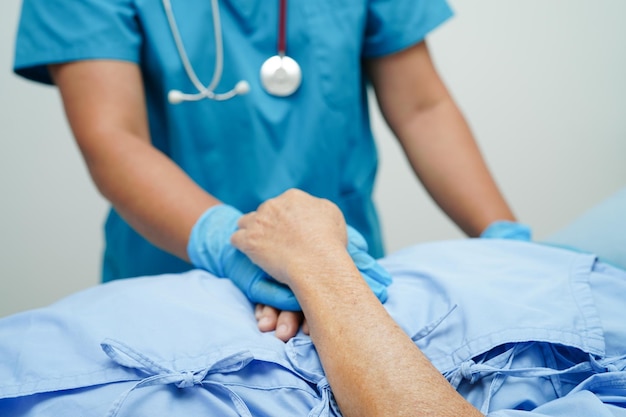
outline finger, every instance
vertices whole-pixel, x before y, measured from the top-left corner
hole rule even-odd
[[[352,245],[358,249],[367,252],[368,248],[368,244],[362,234],[352,227],[348,225],[347,228],[347,234],[349,245]]]
[[[373,267],[368,270],[367,273],[379,282],[388,287],[392,282],[392,277],[390,273],[383,267],[377,262],[376,262]]]
[[[231,234],[230,239],[230,244],[239,250],[243,252],[246,247],[247,240],[246,239],[246,229],[241,227],[238,221],[238,228]]]
[[[381,283],[367,274],[361,273],[362,276],[372,291],[381,302],[382,303],[386,303],[388,296],[387,286]]]
[[[298,312],[285,311],[281,311],[278,316],[278,319],[275,334],[279,339],[286,342],[296,334],[298,330],[303,319],[303,315]]]
[[[265,306],[264,304],[256,304],[255,306],[254,313],[256,320],[259,321],[263,315],[263,311]]]
[[[307,335],[310,335],[310,330],[306,318],[304,318],[302,324],[301,328],[302,328],[303,333]]]
[[[390,273],[378,263],[375,259],[365,252],[361,251],[352,251],[350,254],[355,264],[360,271],[385,286],[389,286],[391,284],[392,280]]]
[[[252,222],[254,217],[257,213],[253,211],[239,217],[238,222],[237,220],[237,225],[240,229],[244,229]]]
[[[257,325],[260,331],[265,332],[272,331],[276,329],[278,319],[279,315],[279,310],[267,305],[259,304],[255,307],[255,316],[257,320]]]

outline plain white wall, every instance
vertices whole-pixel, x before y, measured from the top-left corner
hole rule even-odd
[[[626,27],[621,19],[626,13],[626,2],[622,0],[450,0],[457,15],[428,38],[436,64],[470,124],[493,173],[519,218],[532,226],[538,239],[560,228],[588,208],[626,184]],[[68,130],[56,90],[19,79],[11,73],[14,37],[20,0],[4,0],[0,17],[0,136],[3,140],[0,155],[0,250],[0,316],[48,304],[65,295],[98,283],[103,221],[107,206],[94,188]],[[461,237],[455,226],[436,208],[413,177],[394,139],[390,135],[376,110],[372,113],[381,153],[381,170],[376,192],[389,251],[417,242]]]

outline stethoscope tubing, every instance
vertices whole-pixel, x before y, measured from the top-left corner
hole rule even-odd
[[[217,0],[211,0],[211,4],[213,19],[214,34],[216,54],[215,65],[213,75],[210,84],[206,86],[200,81],[191,64],[185,49],[171,5],[170,0],[162,0],[163,4],[174,41],[186,73],[197,90],[202,94],[213,93],[221,78],[223,70],[223,44],[221,22]]]
[[[238,95],[245,94],[249,91],[250,87],[246,81],[239,81],[232,90],[222,93],[214,93],[221,80],[224,62],[223,33],[221,23],[218,0],[211,0],[215,45],[215,66],[210,84],[206,86],[202,83],[194,70],[186,51],[176,20],[170,0],[162,0],[163,5],[177,51],[186,74],[196,89],[197,93],[187,94],[177,90],[169,90],[168,99],[171,104],[176,104],[186,101],[198,101],[206,98],[219,101],[226,100]],[[286,55],[287,40],[286,38],[287,0],[279,0],[279,21],[277,45],[277,55],[266,60],[260,70],[261,83],[267,92],[273,95],[282,97],[290,95],[298,89],[302,76],[300,68],[296,61]]]

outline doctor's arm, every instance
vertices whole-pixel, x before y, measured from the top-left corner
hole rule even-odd
[[[55,65],[50,67],[51,74],[60,91],[69,123],[92,178],[101,193],[131,226],[155,245],[183,259],[188,260],[186,246],[192,228],[195,222],[207,208],[220,202],[199,188],[175,163],[151,144],[147,119],[144,91],[140,70],[135,64],[116,61],[94,60]]]
[[[485,163],[466,121],[436,71],[424,41],[405,50],[386,56],[369,59],[366,63],[366,69],[373,85],[381,111],[390,128],[398,139],[415,173],[433,199],[454,222],[469,236],[478,236],[495,220],[515,220],[513,214],[502,196]]]
[[[319,354],[329,382],[342,412],[345,416],[451,416],[478,417],[483,415],[467,402],[455,391],[406,334],[395,323],[368,287],[354,266],[346,249],[345,223],[340,211],[335,205],[326,200],[316,198],[297,190],[291,190],[261,205],[257,211],[244,216],[239,221],[240,228],[232,237],[233,243],[273,276],[290,286],[296,295],[307,318],[311,337]]]
[[[140,234],[156,246],[216,275],[231,279],[251,301],[270,305],[285,310],[296,310],[300,308],[292,292],[268,279],[267,274],[256,266],[245,255],[231,247],[230,237],[241,214],[236,208],[223,204],[200,187],[177,165],[151,143],[141,72],[136,64],[121,61],[92,60],[50,66],[50,72],[61,93],[68,120],[92,178],[102,195],[111,202],[118,213]],[[363,273],[370,270],[372,264],[364,253],[356,252],[355,261]],[[294,331],[288,329],[285,338]],[[359,259],[365,259],[359,266]]]

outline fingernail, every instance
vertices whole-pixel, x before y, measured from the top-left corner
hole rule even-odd
[[[289,331],[289,327],[286,325],[284,324],[282,324],[277,327],[276,332],[279,334],[285,334]]]

